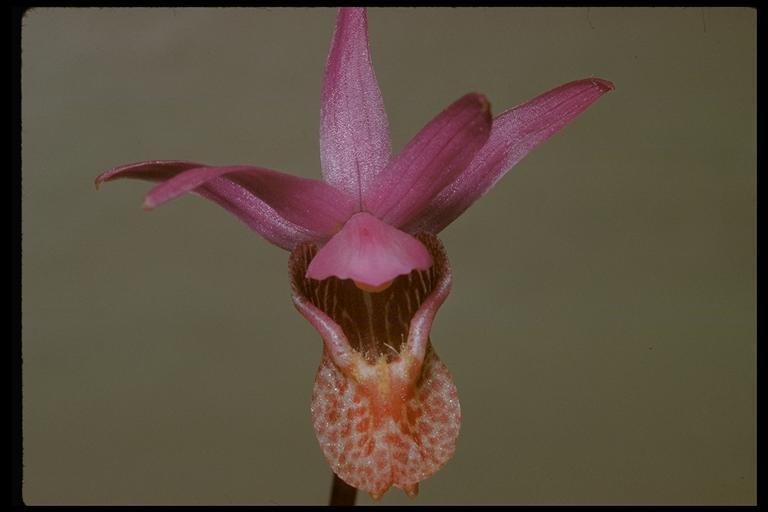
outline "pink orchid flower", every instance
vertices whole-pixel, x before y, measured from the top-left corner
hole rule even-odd
[[[443,247],[436,235],[481,196],[530,151],[569,123],[603,94],[613,89],[611,82],[595,78],[569,82],[492,118],[488,101],[479,93],[466,94],[441,112],[418,133],[395,158],[391,156],[387,118],[369,55],[366,9],[341,8],[325,70],[321,109],[320,141],[323,181],[297,177],[264,168],[242,165],[220,167],[185,161],[148,161],[117,167],[98,176],[96,184],[125,177],[161,182],[146,195],[145,208],[153,208],[190,191],[220,204],[273,244],[291,252],[289,262],[293,304],[321,335],[324,349],[312,396],[311,411],[316,436],[333,472],[350,485],[379,497],[393,485],[415,496],[419,482],[433,474],[453,456],[462,415],[453,378],[430,344],[430,328],[437,311],[450,291],[451,273]]]

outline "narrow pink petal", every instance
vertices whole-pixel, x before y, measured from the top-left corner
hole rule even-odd
[[[567,83],[541,95],[528,102],[504,112],[494,120],[491,133],[485,146],[479,150],[465,171],[460,174],[431,201],[420,218],[412,219],[405,228],[410,232],[424,230],[433,233],[438,233],[493,187],[504,174],[537,146],[548,139],[568,124],[605,93],[614,89],[613,83],[597,78],[590,78]]]
[[[483,95],[472,93],[459,99],[428,123],[381,174],[377,178],[364,201],[366,208],[386,223],[396,226],[401,226],[422,215],[424,209],[437,193],[450,183],[469,163],[488,138],[491,127],[490,105]]]
[[[157,186],[147,194],[145,204],[147,208],[154,208],[217,178],[223,176],[242,187],[268,204],[285,219],[319,235],[319,238],[328,237],[336,233],[355,210],[355,200],[322,181],[298,177],[263,168],[248,166],[228,166],[226,167],[204,167],[188,170]]]
[[[321,99],[321,112],[320,135],[321,163],[324,179],[333,186],[359,199],[369,187],[372,180],[386,165],[390,156],[390,145],[388,123],[380,91],[374,73],[369,53],[367,17],[365,8],[341,8],[338,12],[335,31],[327,61]]]
[[[94,183],[98,190],[102,183],[122,178],[131,178],[154,182],[166,180],[184,171],[197,167],[206,166],[202,164],[188,161],[174,160],[151,160],[119,166],[111,169],[97,176]]]
[[[424,270],[431,266],[432,258],[422,243],[412,236],[382,222],[367,212],[361,212],[352,216],[340,231],[322,247],[309,265],[307,272],[307,277],[320,280],[333,276],[343,279],[351,279],[362,285],[375,288],[392,281],[395,277],[410,273],[413,269]]]
[[[286,218],[245,185],[235,182],[227,176],[218,176],[195,187],[193,192],[215,202],[229,211],[270,242],[284,249],[291,250],[296,244],[306,241],[317,242],[328,237]],[[98,176],[95,181],[96,187],[105,182],[125,178],[139,179],[154,182],[170,180],[186,172],[197,169],[211,169],[207,165],[193,162],[169,160],[153,160],[116,167]],[[147,206],[151,207],[157,204],[157,199],[147,199]]]

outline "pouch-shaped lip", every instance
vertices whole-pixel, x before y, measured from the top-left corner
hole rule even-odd
[[[438,471],[453,456],[460,428],[461,414],[457,391],[450,372],[437,356],[430,343],[429,334],[434,316],[450,291],[451,273],[442,245],[433,234],[416,235],[429,251],[435,263],[429,269],[400,276],[382,292],[371,292],[360,289],[351,281],[333,277],[320,281],[305,277],[307,266],[316,252],[314,245],[304,244],[295,248],[289,260],[294,304],[319,332],[324,342],[323,358],[315,380],[311,409],[314,429],[321,448],[334,473],[349,484],[378,498],[392,486],[399,487],[412,496],[418,492],[418,483]]]

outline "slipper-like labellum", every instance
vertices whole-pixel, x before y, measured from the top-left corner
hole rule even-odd
[[[458,396],[452,377],[431,346],[429,335],[434,316],[450,291],[451,273],[442,245],[434,235],[424,233],[416,236],[428,250],[434,263],[428,268],[396,277],[383,291],[367,291],[350,280],[331,277],[320,281],[305,277],[306,269],[317,252],[312,244],[302,244],[292,252],[290,260],[291,279],[294,304],[320,333],[324,343],[323,358],[315,382],[311,409],[314,428],[322,449],[334,472],[347,482],[378,497],[393,485],[413,496],[418,492],[418,482],[431,475],[450,459],[455,449],[461,418]]]

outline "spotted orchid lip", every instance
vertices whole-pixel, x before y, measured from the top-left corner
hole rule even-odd
[[[453,455],[460,426],[461,415],[457,392],[452,377],[431,346],[429,334],[436,312],[449,293],[451,280],[450,268],[442,245],[434,235],[421,233],[415,237],[429,250],[434,262],[430,268],[398,277],[382,292],[374,293],[362,290],[349,280],[335,277],[319,280],[306,277],[306,270],[317,253],[313,244],[303,244],[292,252],[289,264],[294,305],[319,332],[324,344],[323,357],[315,382],[312,405],[313,426],[324,454],[335,473],[346,482],[377,497],[394,485],[409,494],[416,494],[418,482],[430,476],[446,463]]]

